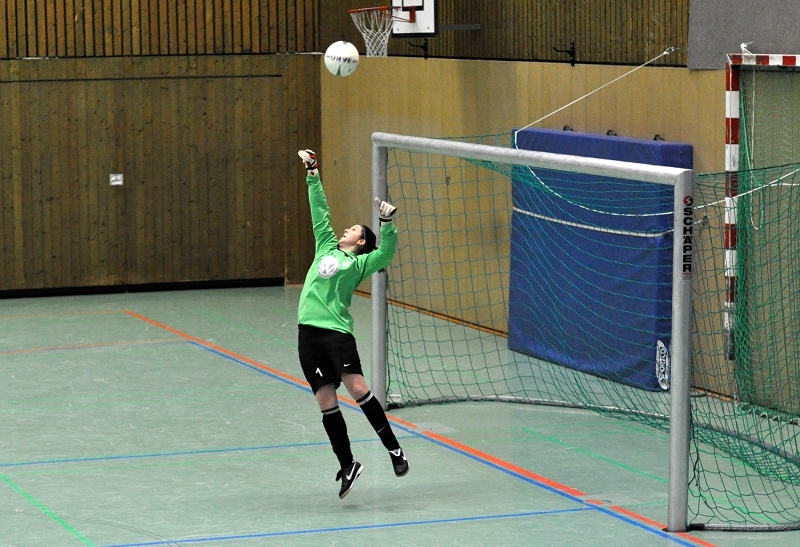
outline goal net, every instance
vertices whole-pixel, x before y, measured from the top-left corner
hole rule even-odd
[[[691,485],[696,498],[693,508],[699,522],[710,522],[704,528],[743,530],[772,530],[797,529],[800,518],[800,452],[798,448],[798,423],[800,379],[800,248],[800,225],[790,212],[800,212],[800,164],[736,172],[738,197],[725,196],[731,173],[699,175],[696,180],[696,214],[700,225],[696,240],[697,271],[694,282],[693,382],[701,396],[692,399],[694,477]],[[735,306],[732,321],[736,330],[731,342],[726,338],[725,314],[720,312],[735,293]],[[731,235],[735,233],[737,260],[731,262]],[[736,232],[730,232],[730,222],[736,218]]]
[[[681,272],[685,239],[679,234],[679,248],[673,246],[675,218],[683,225],[681,199],[675,200],[679,169],[650,167],[643,173],[640,165],[612,162],[589,169],[571,157],[547,158],[562,163],[530,164],[513,154],[533,154],[512,148],[512,134],[456,140],[419,139],[400,136],[380,146],[388,151],[383,165],[373,157],[373,177],[403,213],[396,220],[401,235],[395,259],[387,270],[385,324],[380,321],[373,339],[386,335],[385,346],[373,343],[373,359],[386,361],[373,367],[373,392],[384,393],[389,406],[480,400],[546,404],[583,408],[637,421],[671,433],[671,457],[681,460],[685,442],[686,476],[670,477],[670,530],[679,530],[688,509],[695,526],[744,524],[770,527],[800,521],[796,427],[789,411],[765,416],[762,407],[742,405],[737,396],[735,374],[726,355],[724,317],[726,288],[724,260],[725,174],[689,177],[696,188],[689,224],[693,227],[694,305],[675,301],[685,287]],[[784,175],[784,181],[795,180],[790,168],[784,174],[763,170],[759,185]],[[475,154],[446,151],[461,144],[481,150]],[[690,403],[688,369],[680,360],[694,362]],[[419,141],[436,141],[433,151],[420,146]],[[680,438],[680,423],[687,421],[686,439]],[[373,280],[373,307],[380,294]],[[497,157],[484,153],[487,147],[497,151]]]

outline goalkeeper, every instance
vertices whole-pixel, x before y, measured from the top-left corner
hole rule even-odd
[[[302,150],[297,153],[305,163],[312,222],[316,245],[314,260],[307,274],[301,294],[298,309],[299,334],[298,339],[299,358],[303,372],[313,391],[322,413],[322,422],[340,466],[335,480],[341,480],[339,498],[345,498],[364,467],[353,458],[345,421],[338,405],[336,390],[342,382],[350,394],[357,402],[389,453],[395,473],[399,478],[408,472],[408,462],[394,434],[381,405],[369,390],[364,378],[353,332],[353,320],[348,310],[355,290],[364,279],[389,265],[395,252],[397,231],[392,219],[397,207],[375,198],[381,222],[381,246],[376,248],[376,236],[367,226],[358,224],[344,230],[342,236],[337,238],[331,226],[329,209],[319,175],[315,154],[310,150]]]

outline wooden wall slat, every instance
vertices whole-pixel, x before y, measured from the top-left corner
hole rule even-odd
[[[42,102],[39,107],[46,112],[37,112],[37,138],[39,150],[46,152],[37,154],[42,158],[39,167],[40,180],[38,184],[41,189],[42,231],[39,237],[42,243],[42,286],[52,286],[58,277],[60,247],[54,240],[56,236],[60,235],[60,230],[53,230],[58,224],[58,213],[60,197],[60,187],[53,159],[54,154],[47,154],[46,151],[54,149],[52,145],[52,138],[60,124],[59,117],[48,105],[56,94],[56,90],[54,84],[49,82],[38,87]],[[39,67],[39,78],[46,81],[56,79],[55,66],[50,63],[37,63]]]
[[[156,209],[158,232],[156,236],[160,253],[161,270],[162,280],[175,279],[175,266],[173,262],[174,247],[177,243],[174,231],[181,204],[174,200],[173,192],[179,181],[180,172],[176,171],[173,162],[172,149],[178,145],[179,133],[178,128],[173,128],[171,122],[173,110],[179,108],[173,101],[172,90],[175,84],[171,79],[161,80],[159,94],[159,125],[158,142],[162,145],[157,186],[158,190],[158,204],[153,204]],[[167,66],[161,72],[172,77],[171,63],[167,60]],[[163,173],[173,172],[177,176],[165,177]]]
[[[249,10],[250,14],[250,24],[245,26],[244,32],[248,34],[249,49],[248,52],[252,53],[261,51],[260,32],[260,28],[262,23],[258,0],[248,0],[250,4]]]
[[[171,51],[170,44],[170,27],[169,9],[171,2],[167,2],[159,1],[157,12],[158,18],[157,27],[155,31],[158,37],[158,49],[152,52],[157,55],[169,55],[175,53]]]
[[[184,108],[180,93],[184,80],[179,79],[186,74],[183,69],[185,59],[178,57],[168,59],[170,77],[164,93],[167,104],[167,113],[164,118],[163,142],[166,143],[164,172],[171,172],[176,174],[172,177],[165,177],[165,186],[164,201],[166,206],[164,231],[168,239],[165,271],[165,275],[170,279],[182,279],[183,273],[182,262],[185,248],[182,238],[181,224],[184,213],[184,201],[182,195],[182,184],[185,178],[184,167],[179,160],[179,151],[185,149],[187,136],[180,123],[180,113]]]
[[[199,42],[200,37],[199,36],[197,23],[198,21],[198,5],[196,0],[187,0],[186,5],[186,21],[187,49],[186,53],[189,55],[195,55],[200,51]]]
[[[13,278],[12,267],[15,262],[13,251],[13,237],[7,236],[14,233],[13,214],[13,175],[11,167],[12,158],[9,152],[12,148],[12,135],[9,127],[4,131],[0,131],[0,149],[7,152],[0,154],[0,231],[3,235],[0,239],[0,280]],[[0,120],[6,121],[11,119],[11,103],[5,94],[0,94]],[[0,80],[9,80],[9,63],[0,63]],[[1,18],[4,11],[0,11]]]
[[[212,13],[213,17],[211,22],[213,30],[212,42],[213,46],[213,53],[220,54],[225,53],[225,22],[224,5],[228,2],[225,0],[214,0]]]
[[[145,203],[143,197],[147,181],[145,174],[147,163],[144,156],[145,144],[148,134],[145,130],[146,119],[144,111],[145,85],[149,82],[141,80],[130,84],[128,101],[126,105],[126,123],[129,133],[126,141],[131,150],[126,155],[124,174],[128,203],[134,204]],[[142,267],[145,263],[143,239],[145,207],[141,206],[126,210],[128,246],[126,250],[127,276],[127,283],[142,283]],[[126,59],[126,72],[134,77],[141,74],[142,61],[138,59]]]
[[[192,188],[195,195],[193,202],[192,219],[200,219],[205,211],[209,211],[209,185],[213,184],[214,180],[209,168],[212,163],[207,147],[197,147],[197,158],[194,164],[198,166],[194,179],[198,183]],[[198,135],[202,135],[203,140],[213,146],[214,142],[211,137],[213,133],[213,124],[211,118],[211,106],[215,101],[213,90],[203,86],[203,91],[199,97],[199,110],[201,114]],[[193,256],[193,266],[195,270],[207,275],[209,262],[208,252],[209,242],[208,226],[203,226],[193,234],[192,248],[195,252]],[[202,74],[214,73],[213,68],[213,58],[203,58],[198,64]]]
[[[122,22],[122,0],[106,0],[104,16],[104,34],[106,37],[106,55],[117,56],[122,55],[122,43],[121,39],[123,31]]]
[[[67,230],[69,235],[65,244],[69,246],[65,252],[69,257],[69,273],[67,277],[66,286],[73,287],[81,285],[81,266],[82,256],[80,252],[82,242],[80,230],[80,212],[81,208],[80,189],[81,179],[79,169],[79,156],[75,146],[76,142],[73,137],[73,147],[66,147],[62,154],[66,156],[65,166],[66,170],[62,179],[67,185],[66,192],[70,203],[64,210],[69,212],[68,217],[69,226]],[[62,89],[68,104],[66,130],[73,136],[77,134],[77,128],[80,118],[77,96],[79,86],[73,81],[77,79],[78,63],[73,62],[68,64],[66,68],[66,78],[70,83]]]
[[[279,26],[278,15],[278,2],[266,0],[264,4],[262,4],[263,8],[268,14],[268,20],[267,25],[264,26],[264,29],[267,34],[267,38],[263,40],[267,45],[268,50],[273,51],[281,51],[280,46],[279,34],[278,30]]]
[[[172,222],[171,213],[172,204],[168,194],[169,184],[173,179],[163,175],[170,169],[168,147],[172,144],[170,140],[171,136],[168,122],[170,103],[167,91],[168,87],[167,82],[159,79],[156,93],[151,97],[154,103],[153,110],[154,129],[152,136],[159,148],[158,152],[154,152],[154,171],[152,181],[153,191],[150,206],[152,212],[150,226],[153,233],[152,237],[154,242],[156,274],[158,281],[170,280],[169,262],[167,257],[171,252],[170,245],[172,244],[170,231]]]
[[[126,51],[129,51],[125,55],[137,56],[142,54],[142,45],[141,40],[142,36],[141,29],[141,9],[140,0],[130,0],[128,5],[129,7],[130,30],[128,32],[128,36],[127,40],[128,44]]]
[[[186,167],[184,176],[186,180],[184,193],[185,199],[184,218],[189,220],[183,227],[183,242],[191,252],[187,252],[183,267],[184,276],[199,269],[199,260],[197,239],[199,235],[197,230],[191,229],[198,215],[199,191],[200,190],[198,182],[201,165],[200,146],[194,139],[203,139],[202,125],[204,117],[202,108],[204,92],[204,86],[196,85],[188,85],[185,96],[187,112],[182,113],[183,119],[182,127],[186,134],[195,137],[187,140],[187,144],[183,154],[183,161]],[[199,62],[195,58],[189,68],[189,74],[197,77],[199,70]]]
[[[169,55],[181,55],[185,54],[185,48],[181,49],[181,38],[178,25],[179,17],[178,11],[179,7],[177,2],[169,2],[167,5],[167,23],[164,27],[168,35],[168,43],[169,41],[168,52]]]
[[[231,32],[231,42],[229,48],[232,53],[239,54],[243,52],[243,43],[242,26],[244,14],[242,7],[242,0],[232,0],[229,5],[229,13]]]
[[[214,53],[214,16],[215,18],[214,4],[214,0],[207,0],[202,4],[203,14],[203,26],[200,34],[204,34],[204,40],[205,46],[204,53]]]
[[[138,43],[139,51],[141,55],[147,55],[151,54],[150,15],[148,0],[136,0],[138,4],[139,25],[138,30],[135,35],[135,43]],[[137,50],[135,46],[133,50]]]
[[[29,35],[27,24],[27,3],[23,0],[16,0],[16,14],[17,12],[16,25],[17,45],[18,49],[17,54],[20,57],[27,57],[30,48],[28,43]],[[35,37],[35,32],[30,34],[31,37]]]
[[[28,56],[46,56],[47,47],[46,20],[46,15],[45,11],[46,5],[42,2],[29,2],[28,7],[28,31],[33,33],[29,41],[31,45],[31,51],[36,53]]]
[[[176,22],[177,30],[176,34],[178,43],[177,53],[180,55],[184,55],[188,54],[188,43],[189,39],[188,34],[188,0],[183,0],[177,4],[177,18]]]
[[[132,21],[131,0],[120,0],[120,13],[118,17],[119,22],[116,31],[118,35],[119,47],[120,55],[128,56],[132,55],[132,42],[131,42],[133,26]]]
[[[101,57],[106,56],[105,43],[106,39],[104,31],[104,6],[102,0],[98,0],[93,3],[92,10],[92,32],[94,56]]]
[[[61,31],[63,34],[63,52],[58,53],[60,57],[75,57],[75,29],[76,19],[75,0],[64,0],[63,19],[63,27]]]
[[[83,51],[81,56],[91,57],[95,55],[94,38],[94,8],[89,2],[89,0],[82,0],[82,16],[80,22],[80,28],[82,32],[82,37],[81,46]]]
[[[142,204],[141,211],[137,215],[138,224],[137,231],[139,238],[137,242],[139,260],[137,266],[149,265],[150,269],[149,276],[153,279],[158,280],[163,279],[161,275],[162,266],[156,259],[157,247],[155,237],[157,230],[153,223],[159,216],[158,202],[155,197],[158,178],[157,159],[157,141],[155,137],[157,131],[158,115],[156,108],[155,99],[159,97],[159,81],[147,79],[140,82],[141,93],[143,98],[141,114],[144,123],[143,130],[144,131],[141,154],[142,160],[142,181],[131,181],[140,187],[139,199]],[[138,271],[136,282],[143,282],[143,271]],[[157,66],[151,64],[149,72],[156,76]]]
[[[0,9],[0,58],[9,58],[10,56],[9,52],[8,33],[9,24],[8,17],[8,3],[5,1]]]
[[[24,245],[28,255],[32,258],[26,265],[26,276],[36,286],[42,286],[40,276],[42,261],[41,240],[37,237],[41,232],[41,202],[40,197],[41,189],[39,173],[39,162],[23,162],[21,175],[31,183],[23,186],[23,205],[28,213],[24,215]],[[27,91],[28,100],[20,103],[23,122],[20,127],[23,133],[22,144],[22,154],[28,157],[39,156],[39,151],[35,126],[31,114],[38,111],[40,101],[38,95],[29,84],[22,87]],[[19,75],[26,79],[35,78],[37,71],[36,66],[26,62]]]
[[[56,2],[48,2],[44,7],[43,13],[44,17],[45,37],[45,49],[47,57],[57,57],[57,29],[56,6]]]
[[[74,47],[74,57],[81,57],[85,56],[85,17],[85,8],[83,4],[83,0],[75,0],[75,7],[74,26],[75,30]]]
[[[157,0],[140,0],[141,4],[142,30],[142,55],[158,55],[158,36],[157,29],[159,24],[158,19],[158,4]]]
[[[10,123],[2,125],[10,128],[10,133],[12,138],[10,148],[11,152],[10,157],[12,165],[11,172],[12,177],[13,221],[14,227],[13,231],[5,232],[9,235],[13,234],[14,277],[6,280],[13,285],[26,285],[28,281],[25,276],[25,265],[23,216],[23,199],[22,195],[23,181],[22,167],[24,154],[23,150],[22,107],[20,103],[24,102],[19,93],[12,93],[10,99]],[[19,63],[15,62],[9,66],[8,81],[19,81]]]

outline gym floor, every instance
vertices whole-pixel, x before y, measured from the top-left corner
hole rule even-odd
[[[742,547],[762,544],[776,547],[800,545],[800,532],[764,533],[700,532],[677,534],[663,532],[667,510],[668,438],[654,429],[584,411],[502,403],[462,403],[391,410],[390,419],[409,459],[410,473],[399,480],[393,475],[388,455],[356,405],[339,389],[355,456],[366,468],[347,498],[338,500],[337,464],[322,427],[320,412],[302,377],[296,353],[296,310],[299,286],[0,300],[0,547],[65,547],[341,545],[425,546],[667,546]],[[352,308],[362,361],[370,368],[370,301],[357,295]]]

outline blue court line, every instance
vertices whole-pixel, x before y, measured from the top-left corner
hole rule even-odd
[[[589,509],[598,511],[616,519],[684,546],[691,547],[697,547],[697,543],[688,542],[672,533],[663,531],[616,512],[605,507],[592,504],[581,498],[525,476],[457,448],[405,427],[400,424],[392,424],[397,428],[427,440],[442,447],[509,475],[580,504]]]
[[[629,517],[601,506],[594,505],[576,496],[519,474],[491,462],[425,435],[420,432],[406,427],[396,422],[392,426],[436,444],[514,477],[561,496],[580,504],[583,510],[594,510],[647,532],[668,540],[679,545],[687,547],[697,547],[697,543],[685,540],[674,533],[664,531],[653,527]],[[221,352],[197,342],[191,341],[198,347],[226,358],[231,361],[305,391],[312,392],[310,388],[249,364],[233,356]],[[357,406],[344,402],[344,406],[360,410]],[[113,547],[124,547],[122,546],[109,546]]]
[[[6,468],[30,466],[73,463],[154,458],[213,454],[218,453],[226,453],[286,449],[320,446],[329,446],[329,441],[300,443],[246,447],[233,447],[214,449],[206,449],[187,451],[119,455],[43,460],[19,462],[0,463],[0,468]],[[379,439],[352,439],[350,443],[377,443]],[[407,439],[416,437],[411,435],[404,437],[397,437]]]
[[[165,545],[180,545],[194,543],[277,537],[297,536],[317,534],[386,529],[413,526],[443,524],[515,518],[521,518],[535,516],[548,516],[562,514],[584,512],[590,511],[589,507],[557,510],[535,511],[468,517],[458,517],[446,519],[438,519],[379,524],[348,526],[302,530],[245,534],[184,539],[179,539],[134,543],[104,545],[103,547],[149,547]]]
[[[229,360],[240,365],[257,372],[307,392],[313,395],[313,392],[311,388],[290,380],[264,369],[257,367],[239,359],[198,342],[190,340],[189,343],[209,352]]]
[[[309,387],[297,382],[288,379],[261,368],[257,367],[228,354],[222,352],[194,341],[190,341],[190,343],[204,350],[222,357],[247,368],[274,379],[278,380],[295,388],[300,389],[308,393],[313,395],[313,390]],[[361,412],[360,406],[355,404],[339,399],[339,405]],[[409,431],[411,434],[418,435],[417,432]]]

